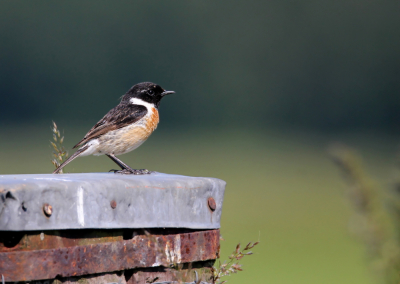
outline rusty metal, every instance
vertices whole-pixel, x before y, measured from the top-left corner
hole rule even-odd
[[[214,284],[210,282],[199,281],[201,282],[196,281],[190,282],[186,282],[170,281],[165,281],[161,282],[154,282],[151,284]],[[108,283],[111,284],[115,284],[113,283]],[[117,284],[119,283],[114,283]]]
[[[202,281],[198,282],[199,281],[187,282],[170,281],[164,281],[162,282],[154,282],[151,284],[213,284],[210,282],[206,282]],[[111,284],[115,284],[113,283],[108,283]],[[117,284],[119,283],[114,283]]]
[[[38,284],[46,280],[71,284],[83,281],[88,284],[107,283],[133,284],[146,283],[150,280],[154,283],[209,283],[212,275],[212,266],[219,253],[219,231],[225,185],[224,181],[212,178],[189,177],[157,173],[144,176],[123,176],[110,173],[90,173],[84,174],[41,175],[0,175],[0,274],[4,274],[6,282],[27,281],[33,284]],[[199,273],[198,279],[194,277],[193,270]]]
[[[214,284],[210,282],[199,281],[201,282],[198,281],[188,282],[171,281],[164,281],[162,282],[154,282],[151,284]],[[115,284],[113,283],[108,283],[111,284]],[[117,284],[119,283],[114,283]]]
[[[216,203],[214,199],[215,198],[209,197],[208,200],[208,204],[209,208],[213,211],[215,211],[216,207]]]
[[[0,257],[1,274],[5,275],[6,281],[24,281],[83,275],[145,267],[168,267],[172,264],[211,260],[216,259],[219,249],[219,230],[208,230],[174,234],[172,231],[158,229],[146,231],[140,235],[136,235],[131,230],[131,240],[126,232],[116,234],[113,241],[93,243],[84,245],[29,250],[24,244],[24,237],[21,238],[19,243],[12,248],[3,247]],[[52,247],[57,245],[49,240],[48,244],[52,243]],[[49,238],[47,233],[43,240]],[[53,240],[58,239],[53,236]]]
[[[199,281],[201,282],[198,281],[188,282],[171,281],[164,281],[162,282],[154,282],[151,284],[214,284],[210,282]],[[108,283],[111,284],[115,284],[113,283]],[[119,283],[114,283],[117,284]]]
[[[0,232],[0,252],[19,251],[25,251],[49,249],[78,246],[110,242],[118,241],[122,241],[123,239],[132,238],[133,234],[139,235],[142,230],[108,230],[102,229],[94,230],[85,229],[81,230],[70,230],[50,231],[8,232]]]
[[[111,208],[114,209],[117,207],[117,204],[115,200],[112,200],[110,203]]]
[[[46,216],[49,217],[52,215],[53,209],[51,205],[47,203],[46,202],[43,206],[43,211]]]
[[[57,277],[56,279],[29,281],[30,284],[41,284],[52,283],[75,284],[79,283],[92,284],[97,284],[101,283],[108,284],[145,284],[143,283],[162,284],[212,284],[212,279],[211,262],[194,263],[198,268],[189,267],[188,264],[181,268],[142,268],[131,270],[119,271],[89,275],[69,277]],[[6,282],[11,284],[15,284],[15,282]]]
[[[212,282],[212,270],[211,268],[212,264],[203,262],[201,267],[195,268],[186,267],[182,268],[174,269],[166,269],[158,271],[148,271],[149,269],[136,270],[131,276],[126,273],[126,284],[159,283],[174,283],[191,284],[200,283],[204,284],[207,283]]]
[[[201,281],[199,278],[198,272],[195,270],[194,269],[195,276],[195,280],[192,282],[173,281],[166,281],[158,282],[160,281],[154,282],[151,283],[153,284],[213,284],[213,283]],[[111,282],[110,284],[112,284]]]

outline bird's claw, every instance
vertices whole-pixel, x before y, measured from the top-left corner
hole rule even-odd
[[[150,174],[154,173],[154,171],[150,171],[146,169],[135,169],[129,170],[130,169],[117,170],[113,169],[109,171],[111,172],[112,171],[117,174],[123,174],[127,175],[131,174],[136,175],[141,175]]]

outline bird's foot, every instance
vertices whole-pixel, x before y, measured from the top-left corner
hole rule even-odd
[[[116,170],[113,169],[109,171],[111,172],[112,171],[117,174],[123,174],[127,175],[129,174],[138,175],[142,175],[155,173],[154,171],[150,171],[146,169],[136,169],[128,170],[130,169]]]

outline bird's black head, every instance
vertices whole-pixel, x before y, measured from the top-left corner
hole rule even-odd
[[[145,102],[154,104],[154,106],[158,108],[159,105],[162,98],[166,95],[176,93],[173,91],[167,91],[158,85],[154,83],[148,82],[142,82],[144,83],[139,83],[133,86],[124,96],[122,100],[122,101],[126,101],[126,102],[134,98],[140,99]]]

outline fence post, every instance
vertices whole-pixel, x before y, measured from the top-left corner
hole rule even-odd
[[[0,272],[4,277],[6,284],[24,280],[33,283],[99,283],[130,283],[210,283],[211,268],[219,252],[219,231],[225,185],[224,181],[213,178],[191,177],[158,173],[138,176],[109,173],[87,173],[54,175],[41,174],[33,175],[0,175]]]

